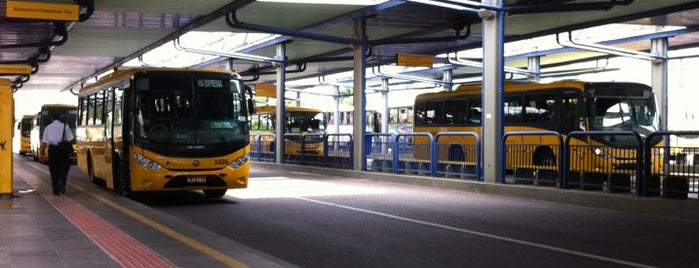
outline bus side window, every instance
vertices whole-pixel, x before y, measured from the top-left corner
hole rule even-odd
[[[578,114],[577,100],[571,96],[564,96],[564,99],[562,99],[562,103],[563,125],[563,131],[566,133],[577,130],[577,126]]]
[[[513,96],[505,99],[504,104],[504,119],[505,123],[514,123],[519,124],[522,120],[522,113],[523,107],[522,103],[521,96]]]

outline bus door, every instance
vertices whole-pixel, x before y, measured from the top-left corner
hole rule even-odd
[[[11,82],[3,78],[0,82],[0,195],[4,196],[8,196],[12,195],[13,181],[13,159],[12,152],[13,148],[14,124],[13,90],[11,87]]]
[[[114,181],[115,177],[114,174],[116,171],[114,164],[115,151],[114,138],[114,119],[115,115],[114,110],[114,89],[112,88],[105,91],[104,101],[105,119],[105,123],[104,154],[104,162],[105,166],[111,166],[113,171],[109,174],[104,174],[107,176],[106,180],[107,188],[114,189]]]

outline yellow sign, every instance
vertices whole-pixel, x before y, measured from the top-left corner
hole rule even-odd
[[[6,17],[9,18],[38,19],[68,21],[79,21],[79,5],[63,4],[41,3],[12,1],[6,1]]]
[[[397,54],[396,59],[396,64],[400,66],[419,67],[432,67],[434,60],[434,56],[430,55],[412,54]]]
[[[276,85],[272,84],[256,84],[255,87],[255,96],[276,98]]]
[[[14,64],[0,64],[0,74],[24,75],[28,75],[32,73],[32,68],[30,65]]]

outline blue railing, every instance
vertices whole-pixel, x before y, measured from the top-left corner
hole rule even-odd
[[[503,136],[502,143],[505,154],[503,166],[506,170],[497,181],[501,183],[513,183],[569,189],[605,191],[612,193],[629,193],[639,196],[658,196],[681,199],[697,198],[699,189],[699,131],[682,131],[656,132],[645,138],[634,132],[628,131],[605,132],[599,131],[575,131],[563,138],[558,132],[543,131],[539,132],[508,132]],[[367,133],[361,143],[364,147],[363,165],[365,171],[483,181],[481,140],[478,134],[471,132],[444,132],[433,135],[429,133],[386,134],[382,133]],[[359,156],[354,155],[354,142],[351,134],[304,135],[285,134],[286,151],[282,163],[348,169],[354,169],[354,158]],[[251,160],[264,162],[275,161],[274,147],[276,136],[270,134],[251,136]],[[690,145],[669,145],[672,138],[691,140]],[[598,144],[616,144],[616,146],[591,145],[589,141],[594,139],[606,141]],[[601,157],[588,157],[598,153]],[[657,143],[662,138],[665,143]]]

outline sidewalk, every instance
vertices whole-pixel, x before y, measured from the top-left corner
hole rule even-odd
[[[13,186],[14,192],[12,198],[0,198],[0,268],[39,267],[43,268],[58,267],[294,267],[289,264],[192,224],[159,212],[130,199],[99,187],[86,181],[83,175],[74,165],[71,169],[66,195],[52,196],[47,166],[15,155]]]

